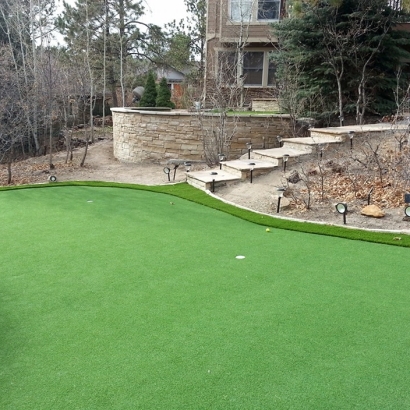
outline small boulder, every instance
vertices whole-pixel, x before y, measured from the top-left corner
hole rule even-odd
[[[382,218],[386,215],[385,214],[378,206],[374,205],[368,205],[361,210],[361,214],[365,216],[368,216],[376,218]]]

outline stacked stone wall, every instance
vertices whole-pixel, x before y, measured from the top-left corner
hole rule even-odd
[[[171,159],[184,159],[198,161],[204,161],[203,137],[206,132],[209,134],[219,126],[217,115],[191,113],[183,111],[159,112],[139,112],[135,110],[123,108],[112,108],[113,122],[114,156],[121,161],[130,162],[153,161],[159,162]],[[277,135],[284,137],[289,136],[289,116],[272,115],[256,116],[239,116],[228,117],[227,122],[228,133],[234,130],[229,152],[229,159],[235,159],[247,152],[246,143],[251,142],[254,149],[278,147]]]

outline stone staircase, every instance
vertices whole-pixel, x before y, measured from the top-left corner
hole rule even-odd
[[[320,154],[321,150],[336,147],[346,146],[346,148],[350,147],[350,136],[353,130],[355,140],[360,134],[379,133],[388,131],[401,132],[407,128],[407,124],[401,126],[385,123],[360,126],[352,126],[325,128],[311,128],[309,137],[295,138],[288,138],[282,139],[282,146],[278,148],[264,149],[256,149],[250,152],[250,158],[248,158],[249,153],[242,155],[240,159],[221,162],[218,168],[205,171],[196,171],[187,173],[187,182],[191,185],[203,190],[209,190],[213,193],[217,187],[250,179],[270,172],[276,169],[283,169],[283,159],[286,154],[288,159],[287,168],[288,170],[297,159],[298,161]]]

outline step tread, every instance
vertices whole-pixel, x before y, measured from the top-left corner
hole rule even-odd
[[[288,155],[291,157],[297,157],[301,155],[307,155],[306,151],[299,150],[291,148],[283,147],[279,148],[275,148],[262,150],[254,150],[253,152],[256,154],[277,159],[282,159],[284,155]]]
[[[222,181],[232,181],[241,180],[241,178],[218,168],[218,169],[202,171],[196,171],[187,173],[187,178],[190,179],[190,178],[198,180],[202,182],[209,183],[213,180],[217,182]],[[212,174],[212,172],[216,172],[216,174]]]
[[[330,144],[334,143],[337,144],[341,142],[333,137],[328,137],[322,136],[324,137],[305,137],[291,138],[287,138],[282,140],[284,144],[287,142],[291,143],[304,145],[308,145],[312,146],[325,143]]]
[[[232,168],[239,170],[250,170],[251,168],[256,169],[272,169],[276,167],[276,165],[271,162],[250,158],[252,159],[241,159],[229,161],[227,161],[223,163],[225,167]]]

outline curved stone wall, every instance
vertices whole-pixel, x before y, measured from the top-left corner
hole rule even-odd
[[[127,108],[112,108],[113,121],[114,157],[124,162],[158,161],[172,159],[204,160],[203,137],[206,133],[210,134],[218,125],[218,116],[210,114],[198,114],[194,112],[179,111],[161,112],[140,111]],[[289,136],[289,116],[277,115],[245,115],[238,118],[228,117],[227,131],[234,133],[231,143],[229,159],[238,158],[247,151],[246,143],[251,141],[254,149],[263,148],[274,148],[278,146],[277,135],[284,137]]]

